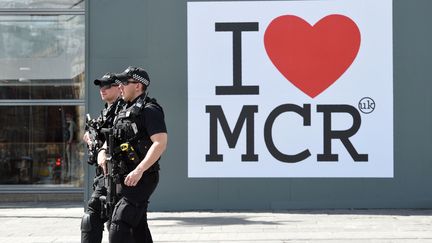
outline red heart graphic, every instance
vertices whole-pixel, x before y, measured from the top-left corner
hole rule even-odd
[[[356,24],[348,17],[341,15],[330,15],[323,18],[313,26],[312,26],[303,19],[293,15],[285,15],[276,18],[270,23],[266,30],[264,37],[264,42],[267,53],[270,59],[283,76],[306,94],[313,98],[320,94],[335,82],[348,68],[352,63],[357,55],[360,47],[360,32]]]

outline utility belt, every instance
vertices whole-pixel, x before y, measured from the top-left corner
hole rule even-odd
[[[126,160],[129,162],[127,163],[135,164],[139,164],[146,155],[151,145],[151,141],[150,144],[147,142],[142,142],[144,141],[140,140],[139,139],[137,143],[133,145],[129,142],[122,143],[114,148],[114,154],[121,159]]]
[[[135,169],[142,160],[146,154],[148,150],[147,146],[144,147],[144,153],[140,152],[139,150],[135,150],[133,146],[128,142],[121,144],[114,149],[114,153],[116,158],[115,160],[117,163],[118,168],[116,170],[120,176],[119,178],[125,177],[129,173]],[[154,172],[159,171],[160,167],[158,161],[153,164],[150,168],[145,171],[143,175]]]

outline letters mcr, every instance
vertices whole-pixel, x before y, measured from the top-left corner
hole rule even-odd
[[[338,154],[332,154],[332,140],[340,140],[354,161],[358,162],[363,161],[368,161],[368,154],[359,154],[350,140],[351,136],[355,135],[361,126],[361,117],[359,112],[355,107],[348,105],[317,105],[317,112],[323,113],[323,132],[324,146],[322,154],[317,154],[317,161],[322,162],[338,161]],[[206,111],[210,117],[210,139],[209,143],[210,147],[209,154],[206,155],[206,162],[223,162],[223,154],[218,154],[218,123],[221,127],[229,148],[235,148],[241,132],[244,127],[246,131],[246,153],[241,155],[241,161],[246,162],[254,162],[258,161],[258,156],[254,150],[255,135],[254,117],[258,110],[258,105],[245,105],[243,106],[233,130],[230,129],[225,115],[221,105],[206,105]],[[225,31],[232,32],[233,40],[233,86],[216,86],[215,91],[216,95],[259,95],[259,86],[248,86],[242,85],[242,71],[241,63],[242,40],[241,42],[242,32],[249,31],[258,31],[258,22],[244,22],[240,23],[215,23],[215,31]],[[310,150],[306,149],[296,154],[287,154],[280,150],[276,147],[272,137],[272,128],[277,117],[283,113],[294,112],[303,118],[303,126],[311,126],[311,104],[305,104],[301,106],[294,104],[282,104],[272,110],[266,120],[264,127],[264,139],[268,150],[273,157],[281,162],[292,163],[296,163],[304,160],[311,156]],[[352,126],[347,130],[331,130],[332,113],[346,113],[352,116],[353,122]]]

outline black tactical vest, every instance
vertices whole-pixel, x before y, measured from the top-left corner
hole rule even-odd
[[[98,117],[97,121],[100,125],[99,124],[100,129],[99,130],[103,128],[110,128],[113,126],[114,120],[118,112],[122,109],[125,104],[125,103],[122,99],[118,98],[111,106],[107,107],[107,106],[102,110],[102,114]],[[103,144],[106,140],[105,136],[102,132],[98,131],[98,140]]]
[[[117,148],[121,145],[125,143],[129,143],[137,154],[138,160],[132,162],[130,161],[128,162],[137,165],[146,155],[148,150],[152,144],[149,136],[146,131],[145,131],[137,125],[138,122],[143,120],[144,112],[144,108],[150,106],[156,107],[162,111],[162,109],[155,99],[148,98],[148,97],[143,96],[138,98],[138,99],[134,104],[129,107],[124,106],[123,110],[119,111],[114,121],[114,129],[115,145]]]

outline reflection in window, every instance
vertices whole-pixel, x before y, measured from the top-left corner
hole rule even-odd
[[[0,13],[0,128],[0,184],[13,184],[60,185],[70,187],[83,187],[83,169],[85,146],[81,140],[83,129],[85,80],[84,75],[84,14],[72,14],[64,15],[55,14],[35,15],[26,14],[12,15],[4,15]],[[27,8],[32,7],[51,8],[75,8],[84,1],[64,0],[25,0],[17,1],[1,0],[0,8]]]
[[[77,186],[82,186],[82,177],[84,149],[84,145],[80,139],[82,132],[83,123],[82,119],[84,110],[83,107],[71,106],[19,106],[17,107],[0,107],[0,125],[3,129],[0,130],[0,184],[67,184]]]
[[[72,58],[84,50],[77,50],[83,47],[80,43],[84,40],[84,36],[82,36],[84,16],[68,15],[40,16],[36,15],[19,15],[17,16],[0,16],[0,58],[55,58],[55,57]]]
[[[14,81],[29,82],[33,80],[64,80],[71,79],[82,73],[84,69],[84,15],[78,15],[33,16],[32,15],[0,16],[0,65],[2,68],[0,75],[3,84],[8,81],[12,82]]]
[[[84,94],[83,89],[84,77],[82,73],[72,79],[58,80],[0,80],[0,99],[84,99]]]
[[[84,0],[1,0],[0,3],[0,8],[20,8],[25,9],[32,8],[57,8],[64,9],[79,8],[83,9],[84,7]]]

